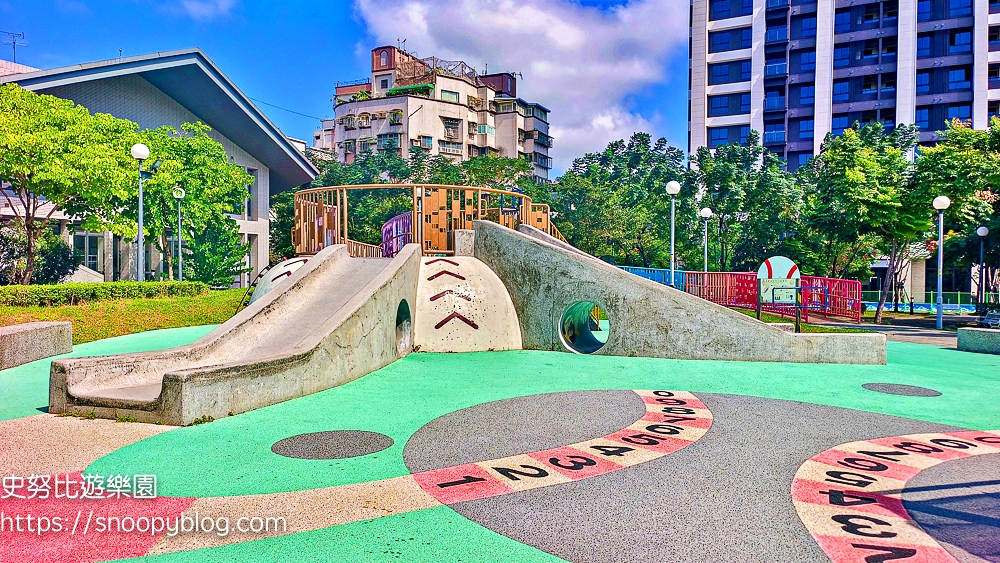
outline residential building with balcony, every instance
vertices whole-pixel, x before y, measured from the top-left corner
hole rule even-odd
[[[868,123],[878,121],[891,128],[898,124],[919,124],[921,143],[933,143],[948,119],[970,120],[975,128],[986,128],[990,117],[1000,113],[1000,0],[692,0],[690,15],[690,49],[689,150],[743,141],[750,128],[760,131],[766,149],[785,158],[792,171],[818,152],[827,132],[838,134],[855,122]]]
[[[337,84],[334,102],[335,116],[321,121],[321,128],[314,133],[313,147],[332,150],[341,162],[349,163],[365,151],[397,151],[402,157],[407,157],[409,147],[418,147],[433,155],[445,155],[459,161],[489,154],[525,158],[532,162],[536,181],[548,181],[552,160],[548,153],[554,141],[549,134],[549,110],[540,104],[528,102],[516,96],[517,79],[512,73],[478,74],[475,69],[460,61],[447,61],[432,57],[420,59],[399,48],[384,46],[372,50],[371,77],[358,81]]]

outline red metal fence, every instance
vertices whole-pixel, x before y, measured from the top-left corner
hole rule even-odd
[[[802,276],[801,280],[803,305],[802,318],[807,323],[810,310],[828,316],[848,318],[860,323],[863,308],[861,292],[861,285],[860,281],[810,276]],[[686,272],[684,288],[686,292],[721,305],[755,310],[757,301],[757,282],[756,273],[744,272]],[[761,310],[787,317],[794,317],[795,311],[793,306],[765,304]]]

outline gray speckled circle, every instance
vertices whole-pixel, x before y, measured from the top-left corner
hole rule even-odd
[[[915,386],[886,383],[866,383],[861,386],[868,390],[882,393],[906,396],[931,397],[941,396],[940,392],[932,389]]]
[[[271,448],[272,452],[287,457],[303,459],[340,459],[361,456],[379,452],[392,446],[394,442],[392,438],[383,434],[368,431],[348,430],[318,432],[298,435],[283,439],[273,444]]]
[[[1000,561],[1000,502],[1000,453],[968,457],[943,463],[922,471],[907,483],[903,493],[904,506],[914,520],[961,563],[979,563]]]

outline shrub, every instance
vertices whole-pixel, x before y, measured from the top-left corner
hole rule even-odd
[[[42,306],[69,305],[92,302],[122,299],[135,299],[196,296],[207,293],[209,289],[207,285],[201,282],[178,282],[174,281],[152,282],[119,281],[98,283],[69,283],[53,285],[0,286],[0,305],[17,306]]]

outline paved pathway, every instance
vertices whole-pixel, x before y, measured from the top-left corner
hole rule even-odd
[[[910,326],[861,324],[851,323],[829,323],[823,322],[818,324],[847,328],[859,328],[877,331],[886,334],[888,340],[932,345],[951,348],[957,347],[957,334],[952,331]]]

